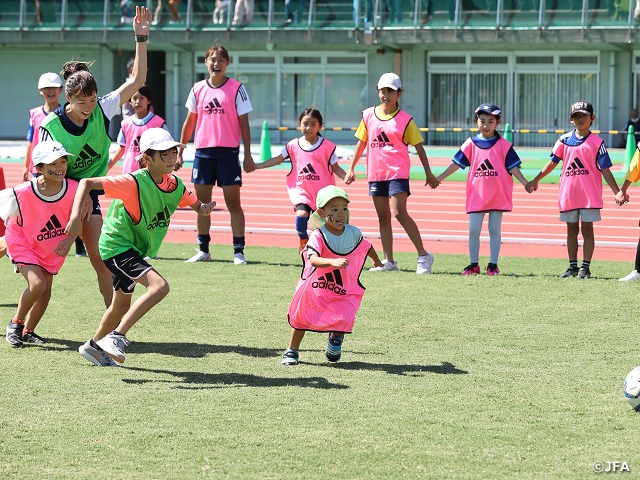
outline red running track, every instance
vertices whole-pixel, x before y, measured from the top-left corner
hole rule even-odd
[[[541,185],[538,191],[530,195],[526,193],[520,183],[514,185],[514,210],[503,215],[501,256],[566,258],[566,225],[558,220],[557,197],[558,185]],[[298,247],[298,239],[294,227],[294,213],[286,192],[285,179],[287,171],[280,169],[269,169],[243,175],[242,203],[246,218],[246,245]],[[435,191],[418,181],[412,181],[408,209],[420,229],[426,250],[435,253],[467,254],[468,217],[465,211],[465,184],[461,182],[445,182]],[[638,210],[633,203],[618,207],[609,188],[605,185],[605,206],[602,212],[603,220],[595,225],[596,243],[595,259],[633,261],[640,231],[638,227]],[[372,202],[367,193],[367,182],[359,178],[353,185],[342,185],[350,196],[352,223],[360,228],[381,252],[377,220]],[[175,212],[166,241],[175,242],[195,243],[195,214],[190,208]],[[232,240],[228,214],[220,188],[214,188],[214,199],[219,203],[212,215],[212,243],[231,245]],[[415,249],[401,227],[394,218],[394,250],[410,252]],[[1,163],[8,188],[20,182],[22,166],[18,163]],[[488,256],[488,233],[485,221],[481,242],[481,255]],[[178,174],[190,186],[190,168],[184,168]],[[105,212],[110,201],[104,199],[102,205]],[[631,191],[632,202],[636,199],[633,187]],[[431,159],[432,164],[441,163],[436,159]]]

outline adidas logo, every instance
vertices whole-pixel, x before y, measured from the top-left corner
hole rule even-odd
[[[319,277],[318,280],[312,283],[312,288],[328,289],[339,295],[346,295],[346,291],[343,287],[343,282],[341,273],[339,269],[336,269],[331,272],[327,273],[323,276]]]
[[[242,180],[240,176],[237,176],[234,180],[234,182],[241,182],[241,180]]]
[[[47,240],[53,238],[64,235],[64,229],[61,224],[56,215],[54,213],[46,223],[44,228],[41,229],[40,234],[38,234],[37,239],[39,241]]]
[[[76,160],[72,167],[73,169],[77,169],[89,167],[94,163],[102,158],[101,154],[97,153],[89,144],[85,144],[82,149],[82,150],[76,158]]]
[[[580,159],[576,157],[568,166],[565,172],[565,176],[589,175],[589,170],[585,168],[583,164]]]
[[[204,109],[205,113],[210,114],[225,114],[224,110],[221,106],[217,98],[215,98],[211,101],[210,101],[208,105],[204,107]]]
[[[148,224],[147,231],[155,228],[168,228],[170,223],[170,214],[166,205],[164,211],[158,212],[153,219],[149,225]]]
[[[370,146],[373,148],[382,148],[387,146],[392,147],[394,147],[394,144],[390,142],[389,138],[387,136],[383,130],[375,139],[375,141],[370,142]]]
[[[491,163],[487,158],[476,170],[474,174],[475,177],[482,177],[493,176],[498,177],[498,172],[494,168]]]
[[[312,165],[309,163],[308,165],[301,169],[298,173],[298,175],[297,180],[301,181],[306,180],[320,180],[320,178],[315,171]]]
[[[132,147],[134,152],[140,153],[140,146],[139,148],[141,136],[138,136],[138,137],[134,139],[132,143]]]

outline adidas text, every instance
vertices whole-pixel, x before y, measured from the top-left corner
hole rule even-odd
[[[568,170],[565,172],[565,176],[573,176],[584,175],[588,175],[590,174],[589,170],[585,169],[579,169],[575,168],[577,169],[572,169]]]
[[[494,171],[496,170],[492,170],[490,171],[476,171],[474,174],[475,177],[492,176],[498,176],[498,172]]]
[[[394,144],[390,142],[371,142],[370,145],[371,148],[380,148],[389,147],[393,148],[394,146]]]
[[[39,234],[36,238],[39,241],[47,240],[52,238],[56,238],[56,237],[65,235],[63,227],[58,229],[50,230],[44,233]]]
[[[299,181],[308,180],[312,180],[316,181],[321,179],[320,178],[318,175],[314,174],[300,174],[302,175],[298,175],[297,180]]]
[[[210,114],[225,114],[225,112],[223,108],[214,108],[206,107],[205,109],[205,113]]]
[[[339,295],[346,295],[346,291],[341,285],[334,283],[330,283],[324,280],[320,280],[322,281],[317,281],[312,283],[312,288],[328,289]]]
[[[164,220],[158,220],[156,219],[155,221],[148,225],[147,230],[150,230],[156,228],[168,228],[170,224],[170,219]]]

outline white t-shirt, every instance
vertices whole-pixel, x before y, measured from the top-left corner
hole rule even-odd
[[[323,139],[319,137],[317,142],[312,145],[307,142],[303,136],[299,140],[299,144],[301,148],[305,151],[309,152],[313,151],[318,148],[321,144]],[[335,153],[335,149],[332,153],[329,164],[333,165],[339,162],[339,159]],[[281,155],[285,160],[289,158],[289,154],[285,146],[281,151]]]

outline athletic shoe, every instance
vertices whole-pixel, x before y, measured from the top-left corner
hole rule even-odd
[[[39,344],[43,344],[47,343],[47,340],[41,337],[34,332],[27,332],[29,333],[25,333],[22,337],[23,342],[28,343]]]
[[[116,334],[112,332],[100,340],[96,342],[98,346],[111,356],[115,360],[120,363],[125,362],[124,348],[130,345],[130,341],[124,335]]]
[[[282,360],[281,362],[283,366],[297,365],[299,362],[299,352],[291,349],[287,349],[282,356]]]
[[[570,267],[567,271],[560,275],[559,278],[564,278],[575,277],[578,275],[579,271],[580,270],[576,267]]]
[[[23,343],[22,334],[24,328],[24,324],[10,322],[6,328],[6,341],[15,347],[22,347]]]
[[[104,351],[99,350],[94,348],[90,345],[91,340],[89,340],[79,347],[78,351],[82,356],[96,365],[102,367],[118,367],[117,363]]]
[[[487,267],[487,275],[490,276],[498,275],[499,273],[499,269],[497,265],[498,264],[495,264],[489,263]]]
[[[582,267],[581,269],[580,267],[578,274],[577,273],[577,278],[586,279],[590,278],[590,269],[586,267]]]
[[[417,267],[416,274],[432,274],[432,267],[434,260],[434,256],[427,252],[424,256],[418,256],[417,263]]]
[[[234,256],[234,264],[237,265],[243,265],[247,264],[247,261],[246,261],[244,256],[243,253],[235,253]]]
[[[619,281],[624,282],[628,282],[639,281],[640,279],[640,273],[639,273],[635,270],[631,272],[631,273],[624,277],[619,279]]]
[[[325,355],[328,361],[334,363],[339,361],[341,357],[341,349],[344,338],[344,336],[335,336],[330,332],[328,339],[327,349],[326,350]]]
[[[469,265],[460,273],[463,275],[471,275],[480,274],[481,272],[479,265],[471,266],[473,265]]]
[[[211,258],[210,253],[201,251],[198,251],[194,256],[186,260],[185,259],[185,263],[206,262],[210,262]]]
[[[391,262],[384,260],[382,261],[383,265],[382,267],[373,267],[368,270],[372,272],[381,271],[396,271],[398,270],[397,263],[395,262]]]

